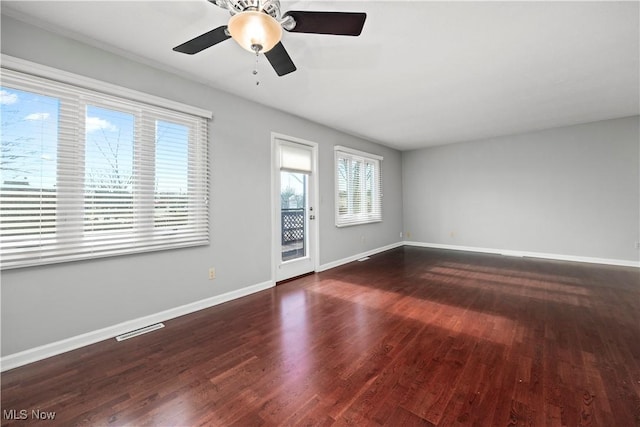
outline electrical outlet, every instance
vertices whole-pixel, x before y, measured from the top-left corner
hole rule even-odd
[[[636,241],[638,242],[635,242],[635,247],[636,249],[640,249],[640,242]]]
[[[214,280],[216,276],[215,272],[215,268],[213,267],[212,266],[209,270],[209,280]]]
[[[403,233],[401,231],[399,234],[400,239],[401,238],[403,237]]]

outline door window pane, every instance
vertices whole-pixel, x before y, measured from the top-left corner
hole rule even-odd
[[[307,211],[306,207],[308,190],[308,178],[306,174],[281,171],[281,227],[282,261],[287,261],[307,256],[306,246],[307,240]]]

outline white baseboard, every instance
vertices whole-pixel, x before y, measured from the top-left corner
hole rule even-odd
[[[173,308],[161,312],[127,321],[111,326],[55,342],[30,349],[0,358],[0,373],[8,370],[47,358],[108,339],[132,330],[138,329],[149,325],[165,321],[204,309],[245,296],[276,286],[273,281],[266,281],[261,283]]]
[[[568,255],[523,251],[497,249],[441,244],[411,241],[404,241],[403,245],[440,249],[486,253],[517,257],[526,257],[576,262],[602,264],[620,266],[633,267],[640,268],[640,261],[636,261],[612,259]]]
[[[316,272],[320,272],[346,264],[357,260],[364,257],[369,256],[392,249],[403,246],[406,243],[402,242],[399,242],[364,252],[345,258],[320,265],[316,270]]]

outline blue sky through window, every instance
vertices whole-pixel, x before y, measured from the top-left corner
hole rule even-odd
[[[56,188],[57,152],[59,101],[55,98],[29,92],[6,87],[0,87],[1,127],[1,167],[3,184],[9,182],[35,188]]]
[[[133,177],[134,115],[127,113],[88,105],[86,109],[85,130],[86,137],[85,160],[85,177],[87,188],[96,191],[131,191]]]
[[[56,98],[3,86],[0,89],[1,125],[0,133],[2,182],[32,188],[56,189],[60,101]],[[132,191],[134,168],[135,115],[129,113],[95,106],[87,104],[85,119],[85,152],[84,177],[87,191]],[[186,194],[188,190],[189,164],[189,126],[157,119],[156,124],[155,169],[155,190],[160,193]]]

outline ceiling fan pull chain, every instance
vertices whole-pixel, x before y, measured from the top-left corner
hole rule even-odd
[[[256,62],[255,67],[252,73],[253,73],[254,76],[256,76],[256,85],[259,85],[260,83],[258,76],[257,78],[258,71],[258,67],[259,53],[260,52],[256,51]]]

